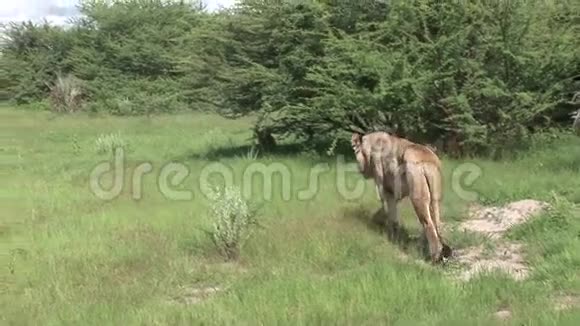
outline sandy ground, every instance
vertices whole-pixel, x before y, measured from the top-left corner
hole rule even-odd
[[[548,208],[548,203],[528,199],[510,203],[502,207],[492,207],[472,206],[469,211],[469,219],[460,224],[459,229],[482,234],[490,238],[490,244],[456,250],[454,257],[459,264],[464,266],[458,276],[460,280],[467,281],[480,273],[495,270],[503,271],[517,280],[524,280],[529,275],[529,268],[525,263],[523,256],[523,245],[507,241],[502,238],[503,234],[514,226],[525,222]]]

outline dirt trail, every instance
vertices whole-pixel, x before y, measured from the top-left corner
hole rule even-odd
[[[514,202],[502,207],[490,207],[472,206],[469,214],[471,218],[460,225],[465,230],[476,232],[483,233],[495,239],[499,238],[508,230],[512,227],[525,222],[530,218],[540,213],[549,206],[547,203],[534,200],[523,200]]]
[[[525,222],[549,207],[547,203],[534,200],[522,200],[500,207],[487,207],[477,206],[471,207],[469,214],[470,218],[459,225],[460,230],[483,234],[491,239],[490,245],[483,245],[459,249],[455,252],[454,260],[463,266],[457,276],[460,280],[467,281],[482,272],[497,270],[503,271],[517,280],[524,280],[529,275],[529,269],[523,258],[523,248],[521,244],[510,242],[502,238],[503,234],[514,226]]]

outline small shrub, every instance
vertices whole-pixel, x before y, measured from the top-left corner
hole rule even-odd
[[[105,134],[107,135],[102,134],[96,139],[95,144],[96,152],[99,154],[107,153],[108,152],[113,152],[117,148],[126,148],[128,144],[123,138],[119,132],[114,134]]]
[[[50,95],[51,107],[54,112],[64,113],[72,113],[80,110],[82,106],[83,88],[80,80],[71,75],[68,75],[64,78],[59,75],[56,81],[50,89]]]
[[[238,187],[227,187],[223,190],[217,189],[209,196],[211,201],[211,207],[210,211],[213,222],[212,230],[208,232],[214,244],[220,253],[228,260],[236,260],[239,258],[241,249],[244,243],[251,236],[252,226],[257,225],[256,216],[256,211],[250,207],[246,200],[243,199]]]

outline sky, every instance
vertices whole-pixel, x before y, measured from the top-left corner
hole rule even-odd
[[[79,14],[75,7],[78,0],[2,0],[0,7],[0,23],[6,23],[12,21],[23,21],[27,20],[38,21],[45,19],[55,24],[65,24],[68,18]],[[208,10],[214,10],[222,6],[227,7],[233,4],[235,0],[203,0],[206,5]]]

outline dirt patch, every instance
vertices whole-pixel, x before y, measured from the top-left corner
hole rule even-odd
[[[508,274],[518,281],[526,278],[530,271],[523,258],[523,245],[501,240],[502,235],[512,227],[528,221],[532,217],[540,213],[548,207],[547,203],[534,200],[522,200],[500,207],[490,207],[474,206],[470,208],[470,219],[460,224],[459,228],[465,231],[483,234],[490,238],[490,243],[486,246],[482,245],[455,250],[454,257],[461,267],[460,271],[457,276],[461,281],[467,281],[480,273],[498,270]]]
[[[574,309],[580,307],[580,295],[564,295],[556,298],[554,301],[555,306],[554,307],[557,311],[561,311],[565,310]]]
[[[494,317],[498,319],[498,320],[502,320],[502,321],[510,319],[512,316],[512,315],[511,311],[507,310],[500,310],[494,313]]]
[[[180,294],[174,297],[170,301],[170,303],[177,304],[182,304],[189,305],[198,304],[219,292],[224,290],[220,287],[216,286],[208,286],[206,287],[185,287],[181,288]]]
[[[525,279],[528,275],[529,269],[525,264],[522,253],[522,246],[518,244],[509,243],[501,245],[498,245],[492,248],[487,248],[483,246],[472,247],[456,250],[456,261],[464,267],[458,276],[461,280],[466,281],[483,272],[490,272],[498,269],[507,273],[517,280]]]
[[[490,207],[472,206],[470,209],[470,219],[462,223],[460,227],[465,230],[482,233],[487,235],[495,239],[500,238],[502,234],[515,225],[522,224],[548,207],[547,203],[534,200],[523,200],[514,202],[502,207]]]

